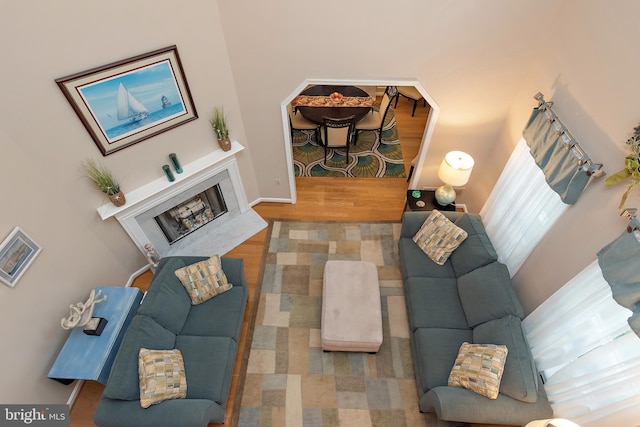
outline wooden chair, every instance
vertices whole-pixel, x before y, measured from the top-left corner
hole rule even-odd
[[[346,164],[349,164],[349,148],[354,130],[354,115],[343,119],[336,119],[328,117],[324,117],[324,138],[325,156],[324,161],[326,165],[328,151],[329,149],[340,148],[346,148]]]
[[[319,145],[322,145],[320,130],[320,125],[319,125],[308,120],[301,115],[294,112],[291,104],[288,104],[287,106],[289,118],[291,137],[293,143],[293,134],[294,130],[313,130],[316,141]]]
[[[375,131],[381,138],[382,130],[386,117],[391,106],[391,102],[397,95],[397,88],[394,86],[387,86],[378,110],[373,110],[362,119],[356,123],[355,127],[356,131],[356,137],[353,144],[356,144],[360,131]]]
[[[413,107],[411,116],[414,116],[418,101],[423,100],[424,107],[426,107],[426,102],[418,90],[413,86],[401,86],[397,88],[398,90],[398,95],[395,101],[394,107],[397,107],[398,101],[400,95],[408,99],[409,100],[413,101]]]

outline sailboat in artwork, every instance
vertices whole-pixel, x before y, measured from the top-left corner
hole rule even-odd
[[[145,106],[131,94],[127,88],[120,82],[118,90],[117,103],[117,118],[120,120],[130,119],[130,122],[135,122],[143,119],[149,115],[149,113]]]

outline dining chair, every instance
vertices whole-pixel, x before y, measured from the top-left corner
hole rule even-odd
[[[289,118],[291,137],[292,143],[294,138],[293,134],[294,130],[313,130],[316,141],[319,145],[323,145],[320,130],[320,125],[319,125],[308,120],[301,115],[295,112],[291,104],[288,104],[287,106]]]
[[[342,148],[346,148],[346,163],[348,166],[349,160],[349,148],[354,130],[354,116],[350,116],[342,119],[337,119],[329,117],[324,117],[324,124],[323,128],[324,132],[324,140],[325,154],[324,163],[326,164],[328,152],[329,149]]]
[[[413,107],[411,116],[413,117],[416,109],[418,101],[422,100],[425,107],[426,107],[426,101],[417,89],[413,86],[401,86],[397,88],[398,92],[398,96],[397,96],[395,101],[394,108],[397,107],[398,101],[400,95],[408,99],[409,100],[413,101]]]
[[[393,99],[397,96],[398,92],[396,86],[387,86],[384,93],[380,104],[378,110],[373,110],[362,119],[355,124],[356,136],[354,140],[354,144],[356,143],[360,132],[363,131],[374,131],[382,138],[382,129]]]

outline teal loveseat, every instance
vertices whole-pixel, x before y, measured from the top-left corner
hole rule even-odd
[[[551,418],[552,411],[539,377],[521,326],[523,310],[512,288],[509,273],[505,265],[498,262],[496,252],[487,235],[479,215],[457,212],[440,212],[457,226],[465,230],[468,235],[442,266],[434,263],[412,239],[431,212],[404,212],[399,243],[399,251],[410,331],[410,337],[419,397],[419,407],[422,412],[435,412],[441,425],[457,425],[461,423],[524,425],[533,420]],[[464,388],[448,386],[448,378],[462,342],[481,344],[507,345],[508,353],[497,399],[493,400]]]
[[[225,421],[226,408],[248,296],[242,259],[221,258],[222,268],[232,288],[198,305],[192,305],[190,297],[174,273],[179,268],[207,259],[206,257],[184,257],[163,257],[141,305],[127,330],[117,354],[107,383],[94,415],[94,422],[100,427],[203,427],[212,422],[221,423]],[[187,385],[187,398],[162,401],[147,408],[141,407],[138,371],[138,354],[141,347],[158,350],[180,349],[183,358]]]

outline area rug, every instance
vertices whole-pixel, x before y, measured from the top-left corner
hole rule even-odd
[[[382,138],[380,138],[377,132],[367,131],[360,132],[357,143],[349,147],[349,158],[347,163],[346,158],[346,148],[329,149],[326,165],[324,161],[324,147],[317,142],[313,131],[293,131],[293,153],[295,176],[326,176],[394,178],[402,178],[406,177],[402,151],[392,107],[391,107],[383,125]]]
[[[247,345],[251,352],[245,351],[246,372],[242,371],[231,426],[342,426],[346,427],[435,426],[437,422],[433,414],[420,414],[409,339],[409,333],[397,249],[397,241],[402,224],[394,222],[357,223],[348,222],[272,220],[263,255],[258,303],[249,330]],[[321,349],[320,322],[323,268],[326,260],[358,260],[374,262],[377,267],[380,285],[383,322],[383,343],[378,353],[325,352]]]

